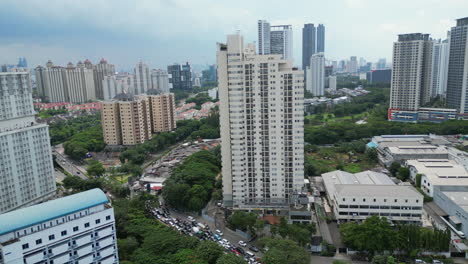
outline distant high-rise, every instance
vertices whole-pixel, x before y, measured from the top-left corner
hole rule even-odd
[[[169,75],[166,71],[162,70],[152,70],[151,73],[151,77],[152,89],[156,89],[162,93],[169,93],[170,91]]]
[[[306,71],[307,78],[306,79],[306,89],[310,92],[315,96],[323,96],[325,87],[325,59],[323,53],[317,53],[313,55],[312,54],[310,66]]]
[[[333,91],[336,91],[337,87],[337,77],[335,76],[329,76],[329,89]]]
[[[130,74],[120,74],[114,75],[105,76],[102,82],[103,92],[103,99],[106,100],[113,99],[117,95],[121,93],[133,93],[134,89],[134,76]]]
[[[0,214],[47,200],[55,195],[56,188],[48,128],[47,124],[36,124],[34,115],[30,74],[25,72],[16,73],[0,73],[0,165]]]
[[[94,80],[95,84],[96,98],[103,99],[104,99],[103,82],[105,76],[110,76],[115,75],[115,67],[113,64],[109,64],[103,57],[100,62],[93,67]]]
[[[135,95],[142,94],[146,93],[147,90],[151,89],[151,78],[149,69],[147,65],[141,61],[136,65],[136,66],[134,70],[135,75],[134,82],[135,80],[134,90],[135,88],[134,93]]]
[[[293,60],[293,54],[292,50],[293,46],[293,33],[291,25],[279,25],[277,26],[271,26],[270,37],[270,54],[281,54],[283,59],[289,60]]]
[[[79,62],[76,68],[71,62],[66,67],[54,66],[52,62],[48,60],[47,67],[39,66],[35,68],[36,78],[36,82],[39,95],[43,97],[46,101],[53,102],[67,102],[80,103],[96,99],[95,90],[95,85],[93,73],[93,70],[86,67],[86,64]]]
[[[323,24],[319,24],[317,28],[317,47],[316,51],[317,53],[322,52],[322,54],[325,50],[325,28]]]
[[[381,60],[380,58],[376,64],[376,68],[377,70],[386,69],[387,67],[386,63],[386,59],[385,58],[381,58]]]
[[[302,30],[302,69],[306,71],[306,68],[310,66],[310,59],[312,55],[316,53],[316,29],[314,25],[315,24],[305,24]]]
[[[398,35],[398,41],[393,44],[393,64],[390,99],[390,109],[394,109],[412,111],[417,111],[420,106],[428,102],[430,98],[432,50],[432,42],[429,37],[429,34],[414,33],[412,34],[404,34]]]
[[[432,73],[431,71],[432,78],[431,93],[431,97],[441,96],[445,97],[446,93],[447,84],[447,80],[449,57],[449,45],[448,40],[440,41],[434,41],[432,57]]]
[[[18,61],[17,67],[22,68],[27,68],[28,65],[27,62],[26,58],[23,57],[23,58],[20,57]]]
[[[265,20],[259,20],[258,23],[258,54],[270,54],[270,23]]]
[[[179,90],[191,91],[192,89],[192,74],[190,65],[188,62],[185,64],[181,64],[183,65],[177,64],[170,65],[167,67],[167,71],[170,76],[169,78],[169,82],[172,86],[172,89]]]
[[[346,69],[348,73],[357,73],[358,71],[358,64],[357,57],[355,56],[351,56],[350,59],[347,64]]]
[[[292,59],[293,57],[292,49],[293,41],[293,34],[291,25],[284,25],[270,26],[269,22],[265,20],[258,20],[258,41],[259,45],[258,50],[258,54],[281,54],[284,59]]]
[[[202,71],[202,84],[204,85],[208,83],[212,84],[217,81],[217,78],[216,65],[210,65],[207,70]]]
[[[468,44],[468,17],[457,19],[456,26],[451,28],[449,44],[449,61],[447,83],[447,106],[455,108],[461,113],[468,114],[468,106],[467,102],[468,98]]]
[[[220,105],[220,119],[222,144],[223,202],[225,206],[235,209],[261,208],[265,210],[282,209],[289,209],[292,195],[301,191],[304,184],[303,155],[303,124],[304,108],[303,95],[304,91],[303,80],[304,71],[294,69],[291,60],[285,60],[278,54],[260,55],[255,54],[255,46],[251,44],[244,45],[243,36],[238,35],[228,35],[226,44],[218,44],[217,57]]]

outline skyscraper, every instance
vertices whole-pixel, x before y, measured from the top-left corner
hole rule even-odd
[[[270,23],[265,20],[259,20],[258,23],[258,54],[270,54]]]
[[[135,81],[134,90],[133,94],[137,95],[146,93],[147,90],[151,89],[151,78],[149,69],[147,65],[141,61],[135,66],[134,72],[135,76],[134,81]]]
[[[450,45],[449,52],[449,59],[447,89],[447,104],[449,107],[456,108],[461,113],[468,114],[468,107],[467,103],[468,97],[468,48],[467,49],[468,41],[468,17],[457,19],[456,26],[451,28],[449,44]]]
[[[95,88],[96,98],[103,99],[104,99],[103,82],[105,76],[110,76],[115,75],[115,67],[113,64],[109,64],[103,57],[100,62],[93,67],[94,80],[95,84]]]
[[[315,24],[305,24],[302,30],[302,69],[306,71],[306,68],[310,66],[310,59],[312,55],[316,53],[316,29],[314,25]]]
[[[114,75],[105,76],[102,82],[103,92],[103,99],[106,100],[113,99],[117,94],[124,93],[133,93],[134,89],[134,76],[130,74],[120,74]]]
[[[162,93],[168,93],[170,92],[169,75],[166,71],[162,70],[152,70],[151,73],[151,77],[152,89],[154,89],[158,90]]]
[[[390,99],[390,109],[406,110],[411,111],[417,111],[421,105],[429,101],[430,97],[431,75],[432,49],[432,42],[429,38],[429,34],[414,33],[412,34],[404,34],[398,35],[398,41],[393,44],[393,64]]]
[[[259,20],[258,23],[258,54],[281,54],[283,59],[292,59],[293,57],[292,49],[293,41],[293,34],[291,25],[284,25],[270,26],[270,23],[265,20]]]
[[[319,24],[317,28],[317,52],[321,52],[323,53],[325,49],[325,28],[323,24]]]
[[[48,128],[47,124],[36,124],[33,107],[31,81],[29,73],[23,72],[17,73],[0,73],[0,188],[1,192],[0,199],[0,214],[49,199],[55,195],[56,188]]]
[[[180,65],[181,64],[176,64],[170,65],[167,67],[167,71],[170,76],[169,78],[169,82],[172,86],[172,89],[190,91],[192,90],[192,76],[190,64],[187,61],[186,64]]]
[[[38,93],[45,101],[52,102],[66,102],[66,92],[64,87],[63,76],[63,67],[53,66],[52,62],[48,60],[47,67],[38,66],[35,69],[36,82]]]
[[[302,191],[304,174],[303,169],[303,110],[303,94],[304,90],[303,71],[293,68],[292,61],[282,59],[280,55],[273,54],[267,55],[257,55],[253,44],[244,45],[243,37],[238,34],[227,36],[227,44],[218,44],[217,57],[220,105],[220,116],[222,147],[223,193],[224,205],[234,209],[251,208],[289,208],[291,194]]]
[[[270,54],[281,54],[283,59],[289,60],[293,60],[293,54],[292,50],[293,46],[293,34],[291,25],[279,25],[277,26],[271,26],[270,37]]]
[[[358,64],[357,57],[355,56],[351,56],[350,59],[347,64],[346,68],[348,73],[357,73],[358,71]]]
[[[441,96],[445,97],[446,93],[449,56],[449,45],[448,40],[441,41],[439,40],[434,42],[433,46],[432,61],[432,70],[431,74],[432,78],[431,91],[431,97]]]
[[[387,68],[386,64],[386,60],[385,58],[381,58],[381,60],[380,58],[376,64],[376,69],[378,70],[385,69]]]
[[[317,53],[312,55],[311,59],[310,66],[306,71],[306,87],[307,91],[311,92],[315,96],[323,96],[325,87],[325,59],[323,53]]]

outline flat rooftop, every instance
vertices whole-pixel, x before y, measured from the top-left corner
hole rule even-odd
[[[464,167],[453,160],[443,159],[419,159],[417,160],[408,160],[407,165],[417,170],[417,173],[425,175],[428,178],[432,185],[441,185],[450,186],[454,185],[461,186],[468,186],[468,173]]]
[[[342,196],[361,196],[384,197],[407,197],[409,198],[413,197],[417,198],[423,196],[411,186],[405,185],[352,185],[338,184],[340,185],[335,185],[336,193]]]
[[[60,217],[89,208],[102,204],[105,204],[109,202],[106,196],[102,190],[96,188],[94,189],[46,202],[6,213],[0,215],[0,235],[8,233]]]
[[[445,195],[450,199],[456,204],[463,209],[463,210],[468,211],[468,192],[441,192]]]
[[[393,154],[435,154],[448,155],[448,150],[444,147],[429,145],[421,145],[419,146],[406,146],[388,147],[388,151],[392,153]]]

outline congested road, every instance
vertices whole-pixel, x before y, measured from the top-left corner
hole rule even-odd
[[[254,255],[260,250],[252,245],[249,246],[245,241],[229,241],[220,229],[211,230],[210,226],[197,221],[194,217],[190,216],[184,217],[179,215],[178,217],[173,216],[168,208],[163,207],[159,208],[151,208],[147,203],[147,208],[152,215],[161,222],[170,227],[185,235],[195,237],[201,240],[209,240],[217,243],[224,248],[226,253],[232,253],[242,257],[250,264],[260,264],[258,256]]]

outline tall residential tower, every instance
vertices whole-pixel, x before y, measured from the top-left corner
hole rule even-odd
[[[218,44],[217,57],[220,104],[220,116],[222,147],[223,193],[224,205],[233,209],[264,208],[262,209],[288,208],[291,196],[295,193],[301,191],[304,183],[303,158],[303,111],[304,75],[303,71],[293,68],[291,60],[283,60],[281,55],[272,54],[268,55],[257,55],[253,44],[244,45],[243,37],[237,34],[227,36],[227,44]]]

